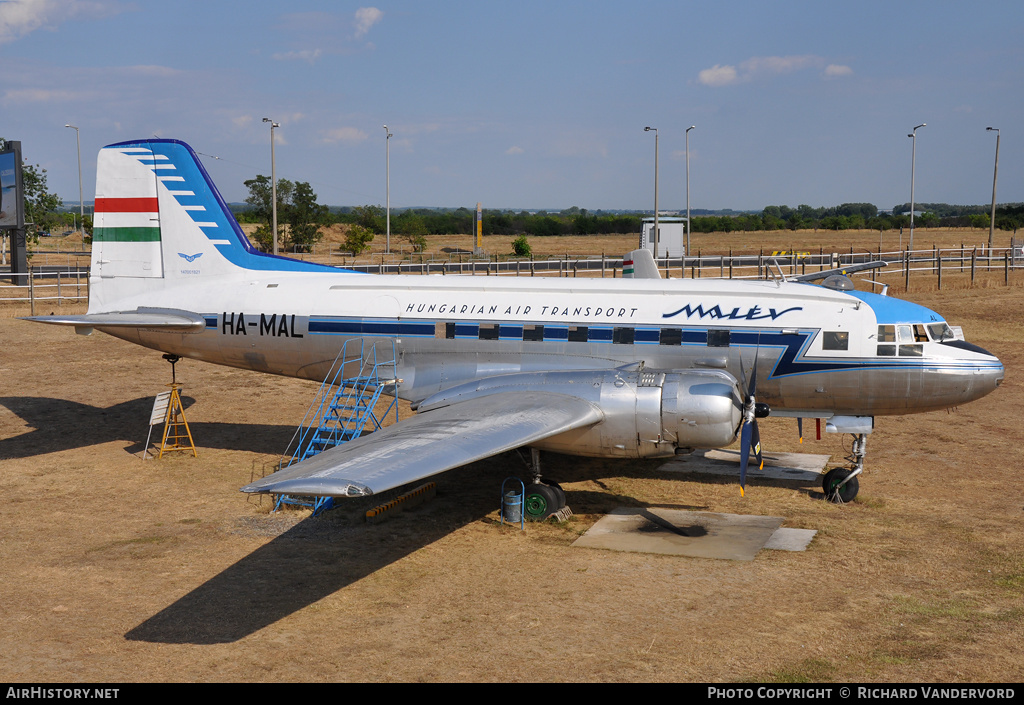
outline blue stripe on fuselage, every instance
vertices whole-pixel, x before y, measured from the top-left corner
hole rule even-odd
[[[768,379],[825,372],[862,369],[959,368],[963,363],[953,360],[890,357],[826,358],[805,358],[805,354],[819,329],[805,329],[783,332],[778,329],[760,329],[740,328],[729,330],[729,347],[750,349],[777,350],[778,357]],[[524,327],[532,324],[478,323],[443,321],[402,321],[395,319],[370,319],[323,317],[311,317],[307,325],[310,335],[332,335],[431,338],[447,334],[459,339],[498,342],[522,341],[528,345],[534,342],[568,342],[568,326],[543,326],[543,341],[525,340]],[[708,328],[635,327],[633,344],[659,345],[657,335],[663,330],[681,331],[673,345],[685,348],[704,347],[708,342]],[[613,327],[589,327],[587,343],[620,347],[619,343],[613,341]],[[204,314],[208,329],[217,329],[217,315]],[[482,324],[495,338],[478,338]],[[444,324],[445,334],[438,333],[438,324]],[[722,347],[707,350],[725,352],[730,348]],[[715,327],[716,332],[727,330]]]

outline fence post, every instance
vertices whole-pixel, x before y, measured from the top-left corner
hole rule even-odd
[[[729,254],[730,265],[729,268],[729,279],[733,279],[733,251],[730,247]]]
[[[31,264],[28,267],[29,297],[30,299],[30,307],[31,315],[34,316],[35,314],[34,289],[33,274]]]
[[[1009,270],[1009,251],[1004,253],[1004,285],[1008,286]]]
[[[975,246],[972,252],[971,265],[971,286],[973,287],[975,283],[976,264],[977,254],[977,247]]]
[[[904,260],[905,262],[905,292],[909,292],[910,266],[910,251],[909,246],[906,248]]]
[[[939,291],[942,287],[942,270],[941,249],[937,249],[937,285]]]

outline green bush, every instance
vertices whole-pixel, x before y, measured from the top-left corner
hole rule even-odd
[[[513,255],[521,257],[528,257],[532,256],[532,250],[528,242],[526,235],[521,235],[511,242],[513,251]]]

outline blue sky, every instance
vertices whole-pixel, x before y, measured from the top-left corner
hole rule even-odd
[[[986,126],[1001,128],[999,202],[1024,202],[1024,2],[716,2],[426,2],[220,2],[124,0],[0,0],[0,136],[22,140],[24,158],[47,169],[50,188],[69,201],[79,199],[74,124],[81,129],[85,198],[92,199],[96,152],[103,144],[158,135],[191,143],[228,201],[245,198],[244,180],[270,172],[269,129],[261,117],[277,120],[277,176],[310,182],[322,202],[338,206],[385,202],[385,123],[391,127],[391,206],[484,206],[490,208],[653,209],[655,139],[644,126],[659,128],[660,208],[685,209],[685,130],[690,124],[690,207],[758,209],[770,204],[825,206],[866,201],[885,209],[910,199],[911,129],[918,123],[916,201],[982,204],[990,202],[996,136]]]

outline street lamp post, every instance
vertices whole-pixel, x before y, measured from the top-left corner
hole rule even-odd
[[[80,233],[84,238],[84,206],[82,180],[81,160],[80,141],[80,132],[78,127],[68,124],[64,127],[74,129],[76,132],[76,139],[78,159],[78,168],[80,199],[80,218],[79,223]]]
[[[658,141],[659,137],[657,128],[648,126],[644,128],[645,132],[650,131],[655,131],[655,188],[654,211],[654,234],[653,241],[654,249],[653,254],[656,264],[658,256],[659,232],[658,188]]]
[[[686,249],[685,256],[689,256],[690,252],[690,194],[689,171],[689,159],[688,138],[690,130],[695,129],[693,124],[685,130],[686,144],[685,150],[686,158]],[[684,264],[685,266],[685,257]]]
[[[261,120],[266,123],[270,123],[271,131],[272,181],[272,226],[273,248],[273,253],[276,257],[279,252],[278,241],[277,214],[276,166],[275,159],[275,149],[274,130],[281,126],[269,118],[265,117]]]
[[[390,145],[390,138],[393,136],[388,129],[386,124],[382,126],[386,133],[386,253],[390,254],[390,178],[389,165],[390,159],[389,155]]]
[[[914,127],[912,133],[907,135],[913,139],[912,156],[912,172],[911,195],[910,224],[909,250],[913,253],[914,217],[914,212],[915,208],[914,199],[915,174],[916,158],[916,131],[920,128],[926,126],[926,122]]]
[[[994,232],[996,213],[996,184],[998,172],[998,163],[1000,136],[1000,132],[999,128],[987,127],[986,131],[995,131],[997,135],[995,155],[995,162],[993,179],[992,200],[990,222],[990,230],[988,247],[990,255],[994,244]]]

